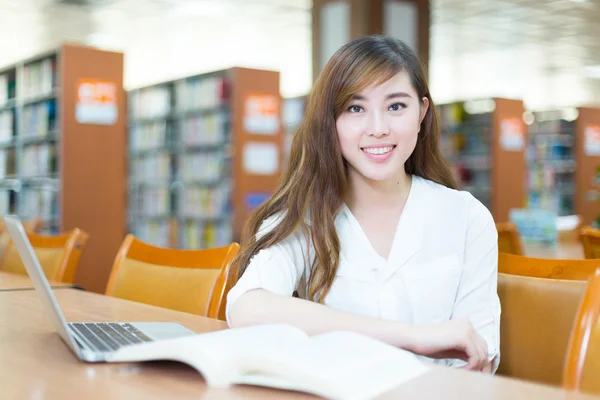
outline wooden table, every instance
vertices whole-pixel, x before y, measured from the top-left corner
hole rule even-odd
[[[0,384],[3,399],[33,398],[56,399],[70,398],[103,399],[111,398],[170,399],[309,399],[314,397],[299,393],[252,387],[236,387],[229,390],[207,388],[199,374],[187,366],[171,363],[111,364],[87,364],[79,362],[58,336],[46,315],[35,291],[0,292],[0,361],[4,364],[0,370]],[[434,366],[431,371],[382,397],[384,399],[510,399],[569,399],[576,400],[597,398],[501,377]],[[68,321],[176,321],[197,332],[213,331],[227,328],[226,323],[188,314],[72,289],[54,290]]]
[[[33,283],[29,277],[30,276],[25,275],[1,271],[0,272],[0,291],[13,290],[33,290],[34,288]],[[49,281],[50,286],[54,288],[64,287],[65,288],[72,288],[76,286],[70,283],[66,283],[53,281]]]

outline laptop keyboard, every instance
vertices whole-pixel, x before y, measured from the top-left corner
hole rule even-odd
[[[153,340],[129,323],[67,323],[71,328],[87,341],[95,351],[109,352],[117,350],[122,346],[151,341]]]

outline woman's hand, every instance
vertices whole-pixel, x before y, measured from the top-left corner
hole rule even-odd
[[[469,319],[465,318],[461,318],[432,325],[414,325],[411,336],[411,342],[406,349],[418,354],[432,358],[455,358],[464,360],[469,364],[465,367],[470,370],[481,371],[488,365],[488,353],[487,344],[483,338],[475,331]]]

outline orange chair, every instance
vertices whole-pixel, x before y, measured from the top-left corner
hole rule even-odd
[[[600,395],[600,268],[589,280],[584,296],[581,301],[577,312],[576,321],[569,341],[563,378],[563,387],[570,390],[586,392]]]
[[[121,245],[112,268],[105,294],[125,299],[214,318],[225,319],[226,280],[231,262],[240,249],[236,242],[224,247],[200,250],[184,250],[163,248],[150,245],[129,234]]]
[[[0,260],[4,255],[5,251],[6,251],[11,240],[10,235],[8,231],[4,225],[4,221],[0,217]],[[40,218],[33,218],[22,222],[25,232],[38,233],[42,227],[43,223]]]
[[[591,227],[585,227],[581,230],[580,237],[584,250],[584,254],[586,259],[600,259],[600,230],[595,229]]]
[[[600,260],[576,260],[535,258],[504,253],[499,253],[499,258],[498,271],[507,274],[533,277],[557,279],[572,280],[587,280],[595,271],[597,267],[600,267]]]
[[[545,384],[561,386],[566,351],[574,322],[579,302],[585,290],[586,280],[593,274],[600,263],[600,260],[573,260],[539,259],[509,254],[499,253],[498,293],[502,309],[500,325],[500,363],[497,374]]]
[[[496,227],[498,234],[498,246],[499,252],[520,255],[524,254],[523,246],[522,245],[520,236],[515,224],[511,222],[506,222],[504,223],[496,223]]]
[[[47,278],[51,280],[69,283],[73,283],[77,269],[79,265],[79,261],[88,239],[88,234],[79,229],[75,229],[70,232],[55,236],[47,235],[41,235],[29,232],[28,237]],[[27,273],[14,243],[10,241],[7,249],[2,260],[0,269],[4,271],[25,274]]]

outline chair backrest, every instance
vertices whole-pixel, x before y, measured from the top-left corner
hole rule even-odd
[[[597,267],[600,267],[600,260],[575,260],[535,258],[503,253],[499,253],[498,271],[502,273],[533,277],[558,279],[573,280],[587,280],[595,271]]]
[[[595,229],[591,227],[584,227],[581,231],[580,236],[584,251],[585,259],[600,259],[600,230]]]
[[[4,224],[4,222],[0,217],[0,261],[8,248],[11,238],[9,233],[7,229]],[[39,233],[40,230],[43,224],[40,218],[33,218],[32,219],[26,220],[22,222],[25,232],[30,233]]]
[[[581,280],[567,280],[532,277],[499,273],[498,280],[498,292],[502,309],[500,325],[500,362],[497,374],[546,384],[561,385],[566,351],[571,331],[580,299],[585,289],[586,282]]]
[[[496,223],[496,227],[498,234],[498,246],[499,252],[509,253],[510,254],[523,255],[524,253],[523,247],[521,241],[520,235],[515,224],[511,222],[505,222],[503,223]]]
[[[574,326],[571,335],[566,356],[566,363],[563,378],[563,385],[566,389],[587,392],[600,395],[600,268],[589,280],[585,293],[582,298],[578,309]]]
[[[58,281],[69,283],[73,283],[77,269],[79,265],[79,261],[88,239],[88,234],[77,228],[61,235],[41,235],[29,232],[27,234],[36,255],[48,279]],[[22,262],[16,246],[11,240],[2,260],[0,269],[9,272],[27,274],[26,270]]]
[[[145,243],[129,233],[118,252],[109,278],[105,294],[111,296],[205,316],[218,319],[220,313],[224,314],[226,274],[230,264],[239,251],[239,245],[235,243],[223,247],[199,250],[185,250],[157,247]]]

